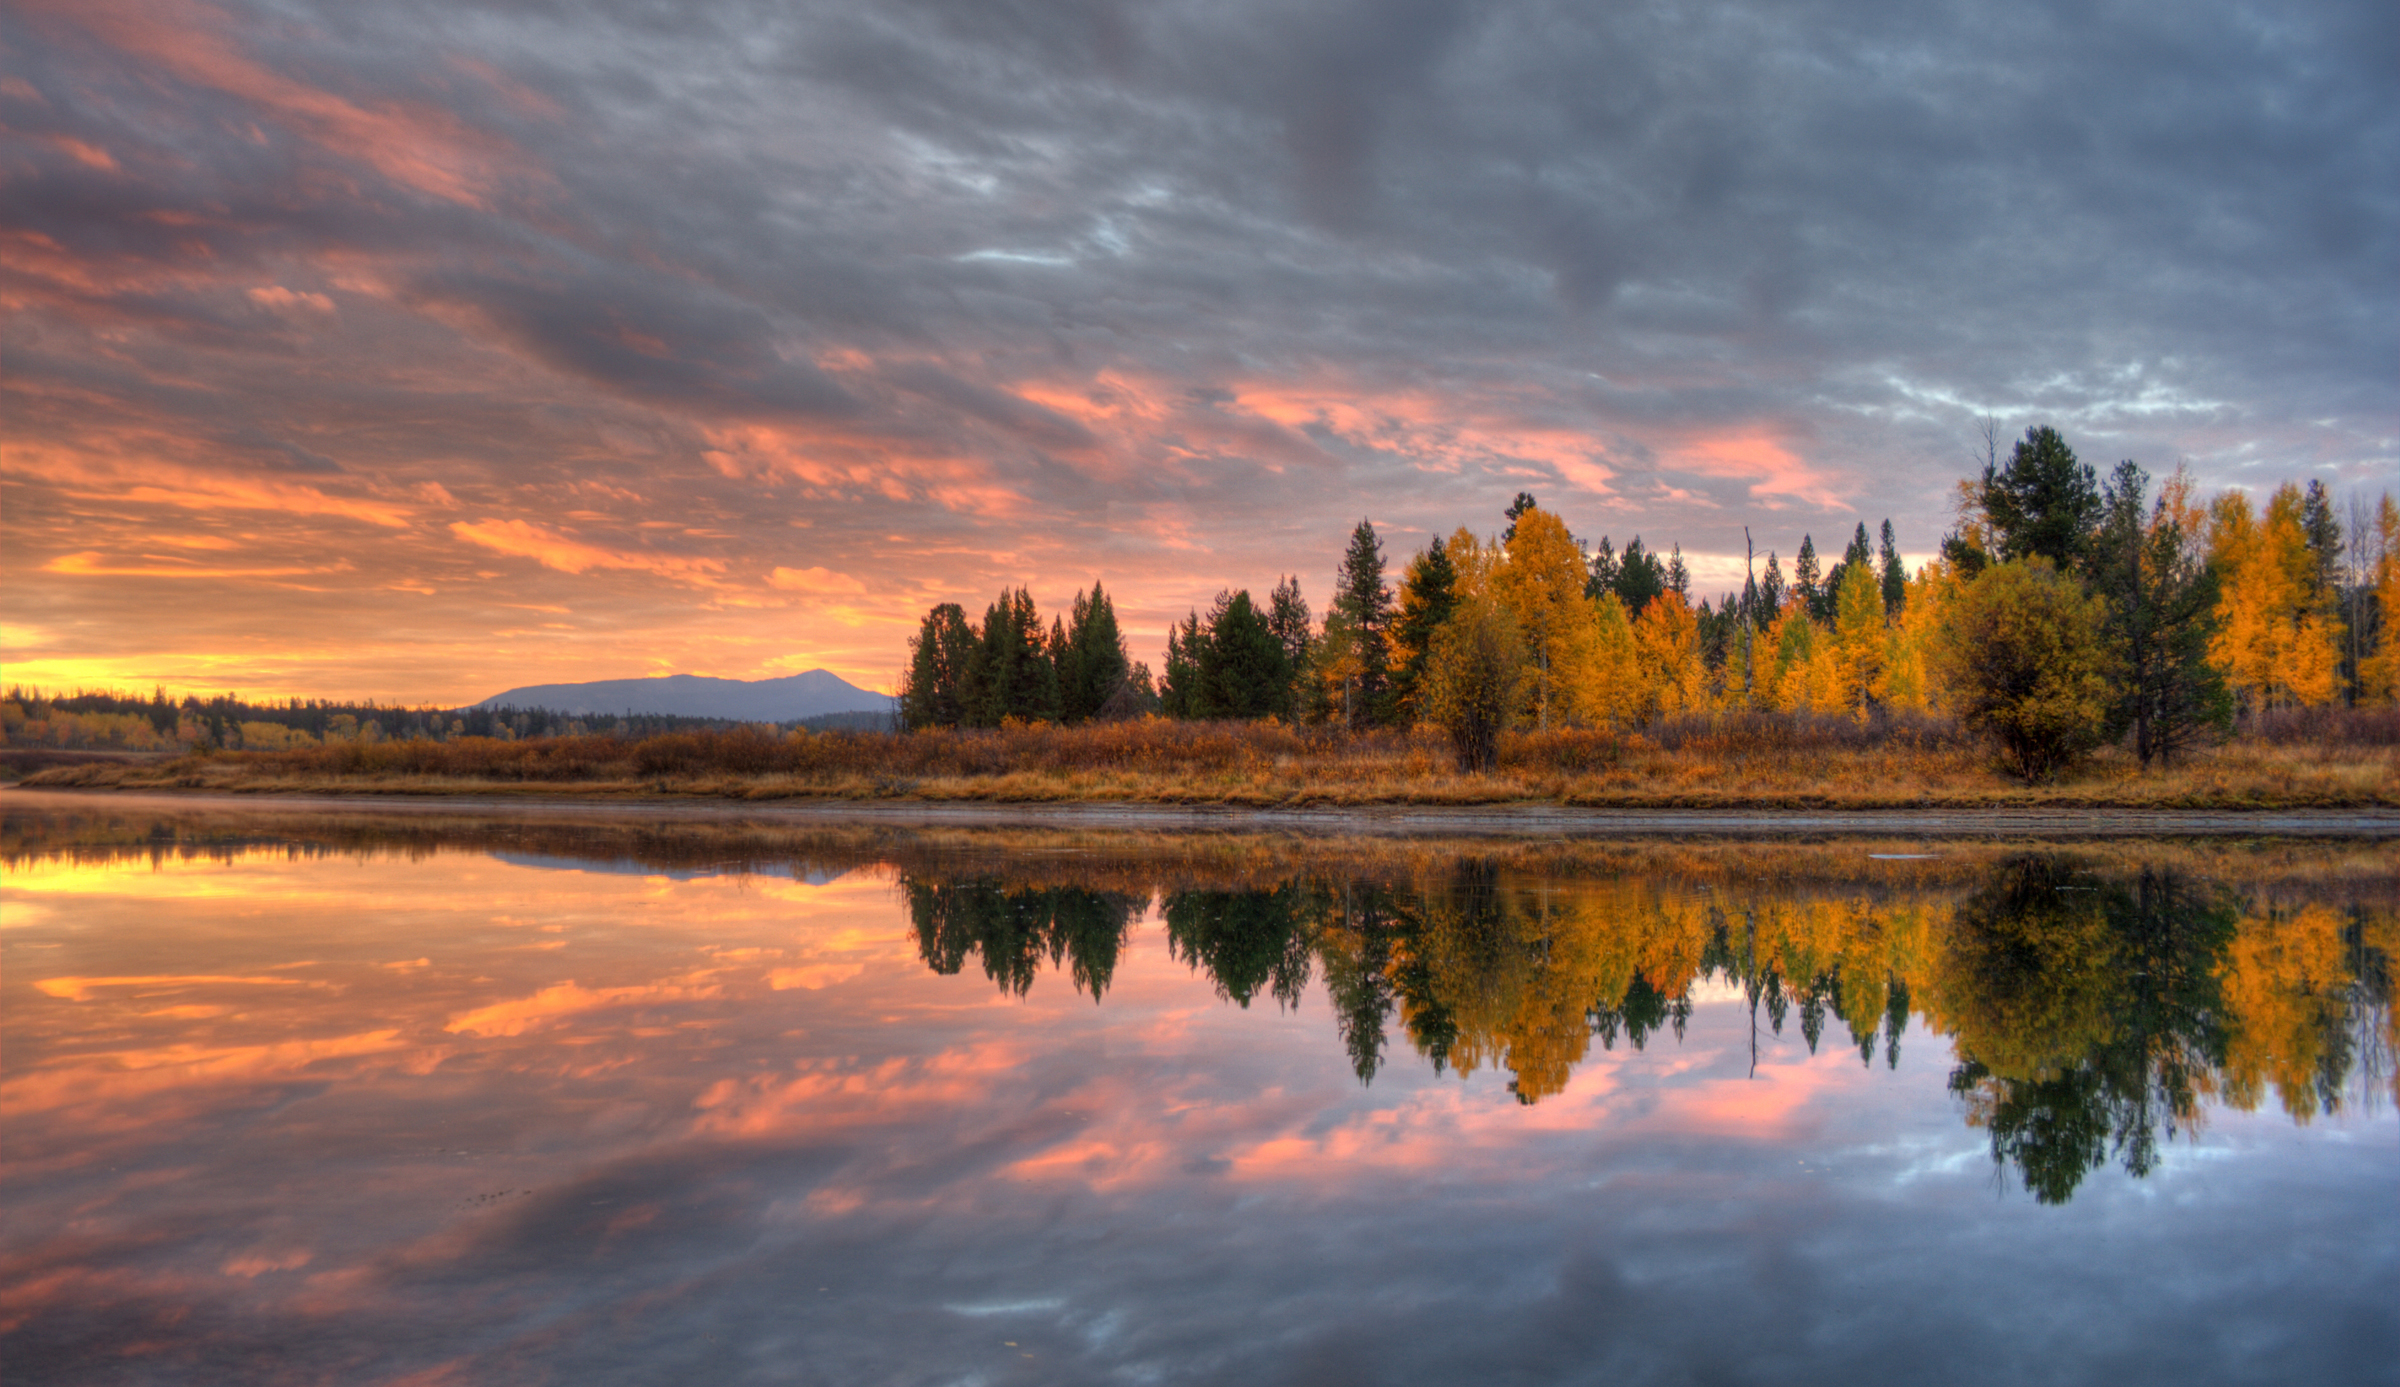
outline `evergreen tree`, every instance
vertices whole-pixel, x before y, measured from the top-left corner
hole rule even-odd
[[[2040,555],[2067,573],[2081,571],[2090,534],[2100,518],[2101,500],[2094,469],[2081,463],[2054,428],[2030,427],[2004,466],[1987,463],[1978,497],[1997,544],[1994,561],[2007,561]]]
[[[1824,588],[1821,579],[1817,555],[1813,545],[1813,536],[1804,535],[1803,543],[1795,561],[1792,594],[1804,613],[1815,621],[1827,619],[1820,613],[1826,605]]]
[[[1025,722],[1057,720],[1059,696],[1056,667],[1047,650],[1033,600],[1024,588],[1004,592],[987,612],[970,667],[974,701],[968,715],[971,725],[992,727],[1011,717]]]
[[[1643,608],[1651,601],[1670,590],[1669,573],[1665,565],[1646,549],[1638,534],[1627,546],[1617,561],[1615,579],[1606,590],[1614,593],[1625,608],[1629,618],[1638,618]]]
[[[1605,593],[1615,594],[1623,568],[1609,537],[1603,536],[1589,561],[1590,575],[1585,587],[1585,596],[1595,598]]]
[[[1283,644],[1244,589],[1223,598],[1213,612],[1201,650],[1198,673],[1203,717],[1253,719],[1289,711],[1293,673]]]
[[[969,721],[969,706],[972,698],[971,671],[979,636],[956,603],[944,603],[933,608],[922,621],[918,635],[911,640],[911,661],[900,695],[902,721],[907,728],[956,727]]]
[[[1197,613],[1188,613],[1183,622],[1170,627],[1159,694],[1162,714],[1171,718],[1190,719],[1204,716],[1199,670],[1205,638]]]
[[[2199,513],[2189,504],[2189,477],[2181,471],[2163,487],[2155,507],[2143,513],[2148,476],[2130,459],[2120,464],[2104,492],[2101,520],[2090,545],[2093,588],[2109,604],[2105,632],[2121,676],[2107,728],[2113,737],[2131,731],[2141,765],[2167,759],[2201,741],[2220,738],[2230,729],[2233,704],[2222,676],[2208,661],[2218,596],[2218,580],[2198,544]]]
[[[1503,532],[1501,538],[1503,545],[1514,539],[1518,521],[1525,512],[1538,508],[1538,503],[1532,493],[1520,491],[1504,513],[1509,523]]]
[[[1771,550],[1763,574],[1758,582],[1758,598],[1756,624],[1761,630],[1771,626],[1780,613],[1789,594],[1781,571],[1777,554]]]
[[[1337,574],[1333,607],[1349,621],[1356,642],[1355,677],[1348,692],[1346,715],[1352,728],[1377,724],[1388,719],[1390,591],[1384,580],[1384,563],[1379,542],[1370,523],[1363,518],[1355,529]]]
[[[1300,720],[1301,673],[1308,668],[1313,641],[1311,614],[1296,577],[1286,575],[1272,592],[1267,623],[1283,649],[1287,676],[1275,710],[1277,715],[1295,723]]]
[[[1442,540],[1438,536],[1409,565],[1404,578],[1391,642],[1394,662],[1390,688],[1400,724],[1410,725],[1424,718],[1423,684],[1433,636],[1454,610],[1456,573]]]
[[[1820,590],[1825,609],[1816,615],[1830,625],[1837,619],[1841,590],[1849,572],[1854,568],[1865,567],[1872,573],[1872,551],[1864,523],[1860,522],[1841,559],[1837,561],[1826,575]]]
[[[1058,662],[1061,717],[1071,724],[1094,718],[1128,676],[1130,665],[1111,602],[1101,585],[1096,581],[1088,595],[1077,593]]]
[[[1682,597],[1688,598],[1690,582],[1688,568],[1680,553],[1679,542],[1674,544],[1664,570],[1664,588]]]
[[[1896,550],[1895,530],[1889,518],[1882,521],[1879,550],[1879,561],[1883,600],[1888,615],[1896,620],[1902,613],[1906,599],[1907,575],[1903,563]]]

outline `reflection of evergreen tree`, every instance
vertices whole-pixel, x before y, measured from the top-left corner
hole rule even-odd
[[[1990,1129],[1995,1161],[2014,1165],[2039,1201],[2055,1203],[2069,1198],[2085,1173],[2115,1157],[2135,1176],[2156,1164],[2159,1138],[2193,1122],[2209,1069],[2223,1060],[2227,1032],[2216,967],[2231,934],[2235,913],[2221,901],[2160,872],[2145,871],[2131,884],[2095,883],[2056,859],[2029,858],[2008,865],[1957,911],[1947,964],[1961,1064],[1949,1081]]]
[[[991,879],[948,883],[907,878],[902,882],[924,962],[938,975],[960,973],[969,954],[980,955],[986,973],[1006,991],[1021,996],[1029,991],[1045,954],[1053,967],[1067,967],[1076,987],[1098,1000],[1107,986],[1141,902],[1123,894],[1072,889],[1008,888]]]
[[[1345,884],[1341,889],[1340,919],[1321,933],[1319,947],[1328,995],[1344,1047],[1362,1084],[1369,1084],[1382,1066],[1387,1039],[1385,1026],[1398,1000],[1393,977],[1395,922],[1384,890],[1362,882]]]
[[[1320,903],[1311,891],[1295,882],[1267,891],[1183,891],[1168,894],[1165,906],[1169,943],[1174,956],[1208,972],[1222,995],[1245,1007],[1262,989],[1271,993],[1282,1007],[1296,1006],[1309,979],[1314,932],[1306,925]]]

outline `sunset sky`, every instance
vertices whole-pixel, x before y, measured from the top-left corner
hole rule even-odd
[[[1711,4],[1135,3],[513,4],[8,0],[0,9],[0,564],[0,661],[10,682],[460,703],[518,684],[679,672],[758,678],[818,667],[888,690],[922,611],[1027,583],[1046,614],[1098,577],[1153,669],[1166,624],[1217,591],[1297,575],[1321,612],[1348,528],[1370,516],[1396,568],[1434,532],[1498,529],[1511,496],[1529,489],[1582,537],[1683,544],[1706,595],[1738,580],[1745,523],[1763,554],[1892,519],[1913,556],[1934,548],[1988,413],[2009,433],[2051,422],[2090,463],[2189,464],[2208,489],[2309,477],[2373,491],[2400,479],[2400,11],[2384,0],[2276,5]]]

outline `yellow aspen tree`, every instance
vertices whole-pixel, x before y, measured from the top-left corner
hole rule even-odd
[[[1492,578],[1494,595],[1508,607],[1525,641],[1531,673],[1531,711],[1536,728],[1547,729],[1564,714],[1566,700],[1561,693],[1562,680],[1571,688],[1581,673],[1588,642],[1590,611],[1583,593],[1586,574],[1581,551],[1558,516],[1534,506],[1520,513]]]
[[[1639,723],[1649,713],[1649,702],[1643,682],[1633,629],[1620,600],[1612,593],[1586,600],[1584,673],[1568,690],[1571,716],[1593,726],[1618,727]]]
[[[1768,711],[1787,712],[1800,711],[1795,698],[1805,699],[1806,685],[1805,669],[1813,649],[1815,630],[1801,602],[1787,602],[1765,634],[1757,688],[1760,706]]]
[[[2330,703],[2337,687],[2338,649],[2332,620],[2311,592],[2315,567],[2303,522],[2303,497],[2296,484],[2286,483],[2271,499],[2264,517],[2255,514],[2244,494],[2228,491],[2210,507],[2212,559],[2221,575],[2217,636],[2211,642],[2210,655],[2234,693],[2256,710]]]
[[[1703,710],[1707,707],[1706,674],[1700,652],[1697,619],[1684,595],[1671,590],[1647,602],[1634,626],[1635,645],[1640,658],[1641,680],[1648,702],[1660,715],[1672,715]]]
[[[1867,563],[1848,565],[1838,593],[1835,638],[1835,696],[1841,706],[1863,718],[1870,701],[1880,701],[1885,689],[1885,616],[1880,580]]]

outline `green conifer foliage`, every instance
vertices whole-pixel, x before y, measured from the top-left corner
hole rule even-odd
[[[1097,581],[1088,594],[1077,593],[1057,662],[1061,718],[1068,723],[1079,723],[1095,717],[1129,676],[1130,664],[1109,597]]]
[[[2070,573],[2082,567],[2091,532],[2100,519],[2101,501],[2094,469],[2080,463],[2061,436],[2049,426],[2032,427],[2015,446],[2006,465],[1986,464],[1979,496],[1997,542],[1996,561],[2015,560],[2040,555]]]
[[[986,614],[971,666],[974,697],[968,722],[976,726],[997,726],[1009,717],[1028,722],[1057,720],[1059,703],[1057,673],[1030,593],[1020,588],[1003,592]]]
[[[922,621],[918,635],[911,640],[911,661],[900,695],[902,721],[907,728],[956,727],[966,723],[971,699],[970,670],[979,638],[957,603],[943,603],[932,609]]]
[[[1385,581],[1381,547],[1371,524],[1363,518],[1354,531],[1337,574],[1333,608],[1348,620],[1358,643],[1357,676],[1347,698],[1349,723],[1354,727],[1374,725],[1389,719],[1389,626],[1391,618],[1391,593]]]
[[[1403,580],[1392,639],[1395,662],[1391,683],[1392,700],[1400,725],[1411,725],[1426,718],[1423,689],[1433,636],[1455,611],[1456,572],[1442,540],[1438,536],[1409,565]]]
[[[1882,522],[1878,552],[1883,600],[1887,613],[1895,619],[1902,613],[1906,599],[1907,575],[1903,562],[1897,552],[1895,531],[1891,521],[1887,518]]]

